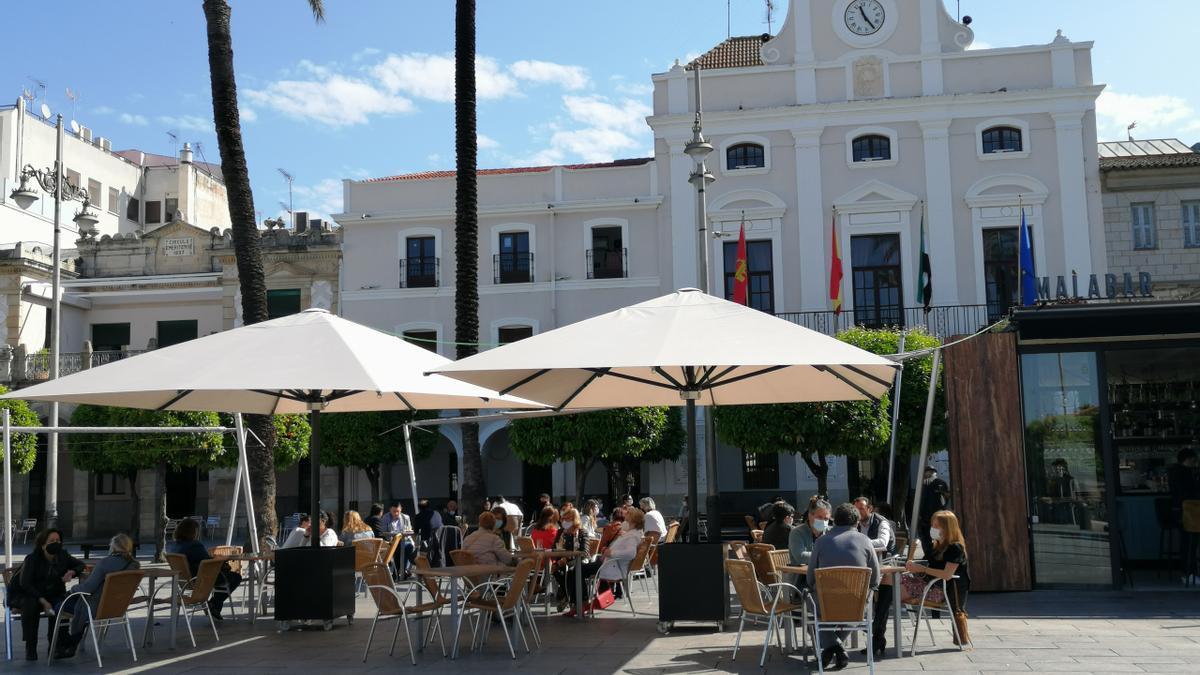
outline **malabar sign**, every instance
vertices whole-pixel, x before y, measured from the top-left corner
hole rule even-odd
[[[1036,280],[1038,302],[1049,302],[1058,300],[1089,299],[1153,298],[1151,273],[1139,271],[1135,274],[1127,271],[1120,276],[1111,273],[1102,275],[1091,274],[1087,280],[1086,289],[1081,289],[1079,274],[1072,273],[1069,278],[1063,275],[1058,275],[1051,293],[1051,277],[1041,277]]]

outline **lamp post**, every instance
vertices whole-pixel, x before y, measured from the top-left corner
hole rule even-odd
[[[92,210],[86,189],[68,182],[64,174],[63,151],[64,137],[63,116],[59,113],[56,120],[56,156],[54,166],[43,169],[36,169],[31,165],[26,165],[21,172],[19,185],[10,195],[20,208],[27,209],[39,198],[38,191],[31,186],[30,181],[35,181],[42,190],[54,196],[54,224],[52,266],[51,354],[49,368],[49,379],[58,378],[60,365],[61,295],[61,207],[64,200],[81,201],[83,206],[73,219],[81,232],[90,232],[100,220]],[[57,519],[58,433],[48,432],[46,487],[46,519],[48,527],[54,525]],[[58,426],[59,404],[53,401],[50,411],[50,426]]]
[[[697,190],[697,285],[704,293],[709,293],[709,237],[706,195],[707,187],[716,180],[706,166],[705,161],[715,148],[703,137],[702,126],[701,70],[698,63],[694,66],[696,111],[692,139],[684,146],[684,152],[695,161],[695,170],[689,175],[689,181]],[[707,478],[706,485],[706,513],[709,542],[720,540],[720,523],[716,449],[712,411],[707,409],[704,416],[705,461]],[[696,542],[699,533],[694,531],[691,536]]]

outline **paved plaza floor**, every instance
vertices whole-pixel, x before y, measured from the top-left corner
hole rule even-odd
[[[657,599],[638,588],[633,592],[639,615],[631,616],[625,603],[599,613],[599,618],[580,622],[560,616],[538,617],[543,647],[512,660],[497,629],[481,653],[464,652],[456,662],[443,658],[435,644],[419,655],[416,669],[410,665],[402,634],[394,656],[387,656],[392,624],[380,629],[367,662],[361,660],[374,610],[370,601],[359,597],[354,625],[339,620],[330,632],[318,628],[279,633],[273,620],[261,619],[253,627],[246,621],[225,620],[219,644],[200,617],[195,621],[198,648],[192,649],[181,626],[178,650],[166,649],[166,621],[156,628],[156,646],[139,650],[136,665],[114,631],[103,650],[106,672],[213,673],[264,673],[419,672],[423,673],[520,672],[528,674],[615,673],[646,675],[723,672],[757,673],[764,629],[748,629],[736,661],[732,659],[736,622],[720,634],[711,627],[678,625],[668,636],[656,631]],[[1200,673],[1200,593],[1187,591],[1118,593],[1041,591],[1036,593],[976,594],[971,598],[971,633],[976,650],[964,653],[951,644],[948,623],[933,624],[938,646],[932,648],[924,631],[917,657],[888,658],[876,664],[878,672],[937,671],[951,673],[1051,672]],[[20,636],[14,650],[17,660],[0,666],[4,672],[98,672],[91,651],[48,669],[46,659],[25,663]],[[798,654],[786,656],[773,646],[765,672],[817,672]],[[849,672],[866,672],[865,658],[852,651]],[[140,638],[145,612],[136,613],[134,623],[135,638]]]

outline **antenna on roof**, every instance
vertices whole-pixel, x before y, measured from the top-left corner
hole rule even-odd
[[[773,0],[765,0],[766,10],[766,21],[768,28],[768,33],[772,33],[772,27],[774,11],[775,8]]]
[[[731,0],[727,0],[727,39],[731,37]]]
[[[1138,123],[1136,120],[1127,126],[1127,133],[1128,141],[1132,142],[1135,140],[1132,134],[1132,130],[1136,128]]]
[[[292,189],[294,180],[294,176],[289,172],[282,168],[277,168],[277,170],[285,179],[287,181],[289,198],[288,202],[285,206],[281,201],[281,206],[284,206],[287,210],[290,216],[292,229],[294,230],[295,226],[295,218],[293,204],[293,198]]]
[[[74,121],[76,108],[76,103],[81,97],[80,92],[74,91],[69,87],[67,87],[65,92],[67,98],[71,101],[72,109],[71,119]]]
[[[203,146],[201,141],[193,141],[192,145],[195,151],[200,157],[203,163],[207,164],[207,161],[204,155],[203,150]]]
[[[178,145],[178,132],[174,130],[167,130],[165,133],[169,138],[172,145],[172,157],[178,157],[178,150],[177,152]]]
[[[38,95],[31,100],[35,101],[39,99],[44,101],[46,97],[47,84],[44,80],[30,76],[27,78],[38,88]]]

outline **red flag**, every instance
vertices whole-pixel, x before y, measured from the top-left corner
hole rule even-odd
[[[744,220],[740,228],[735,267],[733,290],[733,302],[746,306],[748,297],[748,263]]]
[[[836,212],[831,222],[832,240],[832,249],[829,296],[836,315],[840,315],[843,307],[842,292],[843,270],[838,237],[836,227]]]

